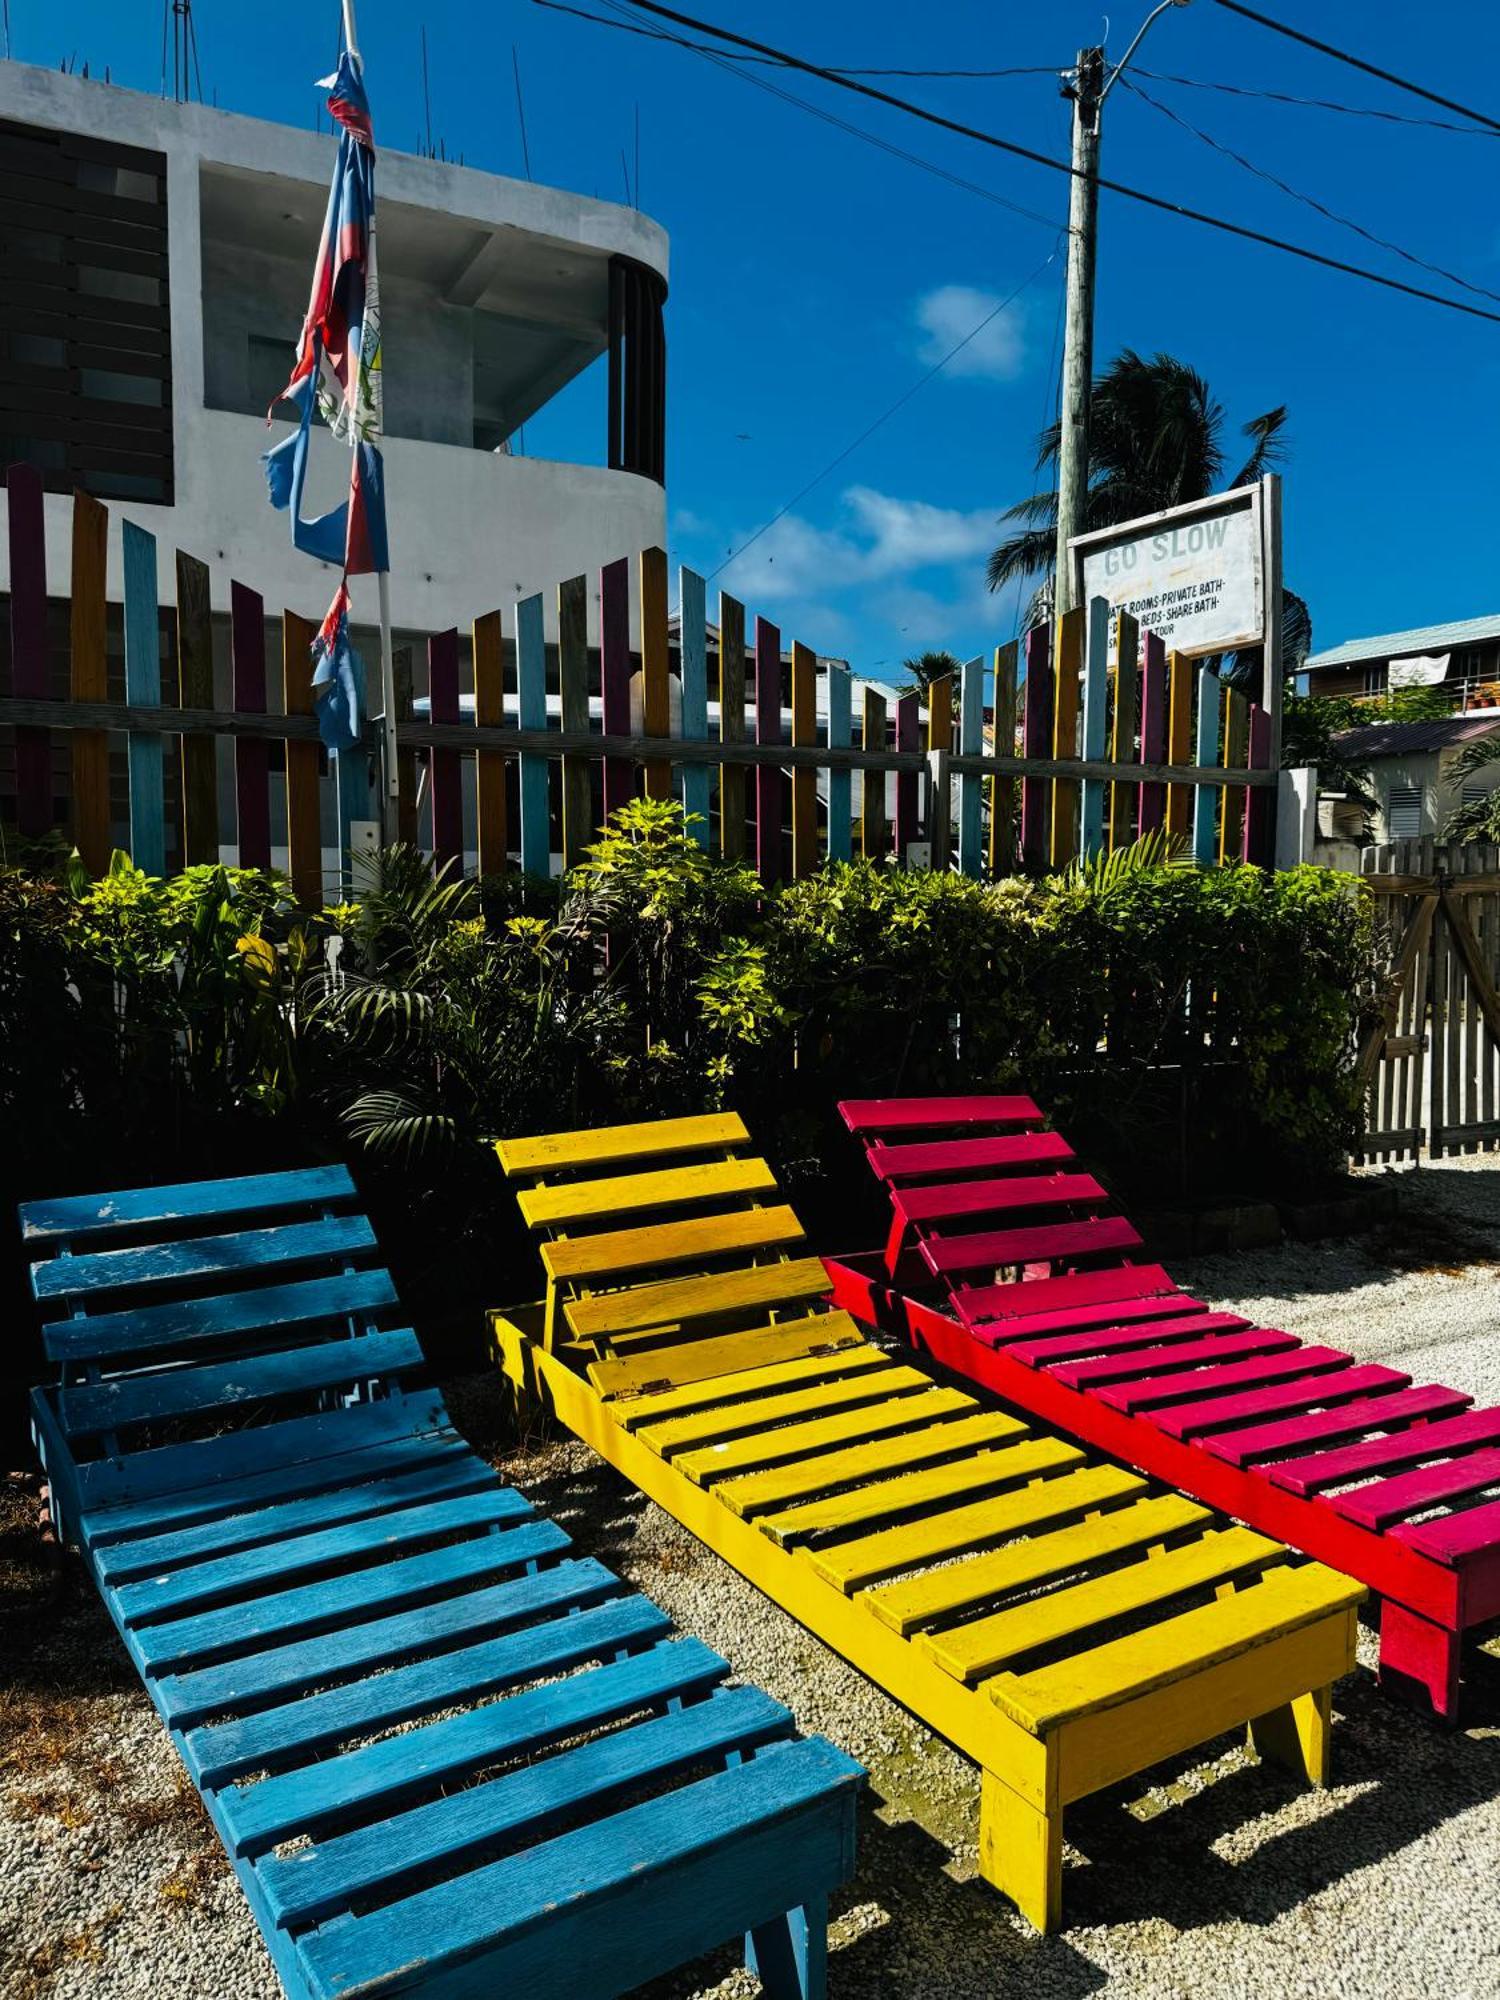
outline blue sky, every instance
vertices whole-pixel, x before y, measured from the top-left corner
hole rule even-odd
[[[475,167],[521,172],[510,50],[518,49],[535,178],[620,200],[640,129],[639,202],[672,234],[668,491],[673,559],[714,571],[1002,299],[1016,298],[979,338],[715,579],[804,641],[886,679],[925,645],[968,653],[1012,635],[1018,607],[983,590],[983,565],[1004,506],[1031,491],[1035,432],[1054,411],[1066,180],[810,80],[772,73],[775,84],[1003,198],[986,200],[893,157],[695,55],[510,0],[486,6],[360,0],[360,28],[379,137],[410,148],[422,129],[419,24],[427,20],[434,132]],[[1285,568],[1312,606],[1318,643],[1495,610],[1499,330],[1103,195],[1096,354],[1166,348],[1206,373],[1234,425],[1282,401],[1290,406]],[[1425,106],[1203,0],[1160,19],[1138,56],[1142,87],[1235,150],[1381,235],[1500,294],[1499,137],[1397,125],[1152,80],[1147,70],[1424,116]],[[759,0],[754,7],[707,0],[688,8],[831,64],[1060,69],[1105,28],[1098,4],[957,1],[916,9],[886,0]],[[1106,107],[1105,173],[1395,275],[1446,287],[1311,212],[1120,89]],[[1500,115],[1500,12],[1478,0],[1268,0],[1268,12]],[[205,91],[229,109],[311,124],[314,79],[330,66],[338,24],[333,2],[196,0]],[[9,0],[14,55],[51,64],[73,55],[124,84],[159,87],[161,0]],[[890,87],[956,117],[1065,158],[1069,117],[1052,73],[977,80],[895,80]],[[595,370],[528,429],[528,450],[590,458],[600,450],[602,387]],[[1110,17],[1106,49],[1120,55],[1148,6],[1141,0]]]

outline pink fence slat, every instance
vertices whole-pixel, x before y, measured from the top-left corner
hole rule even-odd
[[[435,862],[452,860],[457,868],[463,867],[463,834],[461,752],[456,749],[434,747],[430,753],[430,784],[432,819],[432,850]],[[460,716],[457,630],[453,627],[428,639],[430,719],[435,723],[458,723]]]
[[[1159,636],[1148,631],[1143,635],[1142,654],[1141,762],[1147,764],[1165,763],[1167,747],[1167,684],[1165,643]],[[1167,787],[1160,782],[1143,782],[1139,788],[1139,810],[1138,833],[1143,834],[1164,825]]]
[[[43,494],[40,471],[30,464],[11,464],[7,472],[12,692],[17,698],[44,699],[48,697],[46,635],[46,587]],[[50,734],[30,726],[16,728],[17,821],[20,834],[29,838],[44,836],[53,826]]]
[[[1026,634],[1026,670],[1023,717],[1023,756],[1044,759],[1051,755],[1054,698],[1050,626],[1043,623]],[[1046,867],[1049,853],[1049,830],[1052,781],[1027,775],[1022,779],[1022,860],[1025,867],[1040,871]]]
[[[755,710],[757,745],[778,745],[782,743],[780,628],[757,616],[755,634]],[[779,881],[783,874],[783,779],[780,767],[764,763],[756,766],[756,839],[757,873],[764,884]]]
[[[909,847],[921,837],[919,817],[919,775],[913,771],[899,773],[896,782],[895,845],[898,865],[906,865]],[[913,692],[901,696],[896,705],[895,746],[898,751],[916,751],[920,750],[919,696]]]
[[[1276,794],[1271,788],[1258,786],[1247,789],[1242,835],[1242,859],[1266,869],[1274,866],[1274,809]],[[1252,703],[1249,713],[1247,764],[1250,769],[1267,769],[1270,764],[1271,733],[1270,718],[1264,709]]]
[[[629,589],[630,562],[626,557],[603,566],[600,577],[602,732],[607,736],[625,737],[631,735]],[[605,819],[634,796],[634,772],[630,761],[612,756],[603,760],[602,802]]]
[[[269,868],[271,861],[271,836],[269,802],[269,744],[266,740],[240,736],[235,742],[235,783],[239,862],[241,866]],[[232,700],[237,713],[260,714],[267,710],[267,682],[263,599],[260,594],[235,580],[231,584]]]

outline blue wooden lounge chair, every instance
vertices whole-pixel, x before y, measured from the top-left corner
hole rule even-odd
[[[824,1740],[797,1738],[790,1713],[754,1688],[725,1686],[729,1665],[586,1555],[467,1447],[429,1386],[415,1333],[389,1327],[398,1299],[344,1169],[319,1169],[28,1204],[19,1212],[58,1382],[34,1392],[34,1423],[60,1528],[83,1552],[116,1625],[223,1841],[286,1989],[293,1996],[617,1995],[742,1933],[768,1993],[808,2000],[824,1991],[827,1895],[851,1873],[859,1768]]]

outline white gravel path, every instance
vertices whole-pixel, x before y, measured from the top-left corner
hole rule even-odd
[[[1073,2000],[1104,1991],[1113,2000],[1325,2000],[1486,2000],[1500,1992],[1500,1662],[1478,1657],[1467,1728],[1447,1735],[1382,1699],[1372,1683],[1373,1637],[1362,1635],[1362,1669],[1338,1687],[1334,1788],[1309,1794],[1230,1743],[1071,1810],[1066,1934],[1042,1941],[973,1875],[978,1785],[973,1770],[570,1439],[501,1451],[500,1466],[597,1553],[794,1710],[804,1728],[827,1732],[872,1770],[857,1876],[837,1905],[829,1989],[836,2000],[872,1995]],[[0,1628],[0,1992],[9,2000],[150,2000],[179,1992],[231,2000],[272,2000],[279,1989],[226,1864],[102,1613],[74,1566],[60,1604],[48,1604],[20,1538],[0,1523],[0,1594],[12,1583],[19,1607]],[[1373,1237],[1179,1262],[1175,1272],[1202,1295],[1288,1328],[1500,1401],[1500,1162],[1479,1159],[1402,1175],[1402,1216]],[[653,2000],[725,2000],[757,1990],[727,1952],[651,1988]],[[481,1443],[497,1405],[490,1382],[463,1386],[456,1411]]]

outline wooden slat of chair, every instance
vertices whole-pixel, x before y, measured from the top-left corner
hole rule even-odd
[[[536,1178],[555,1172],[572,1172],[663,1159],[674,1155],[731,1150],[749,1141],[745,1126],[736,1113],[719,1113],[502,1140],[495,1147],[502,1166],[508,1175]]]

